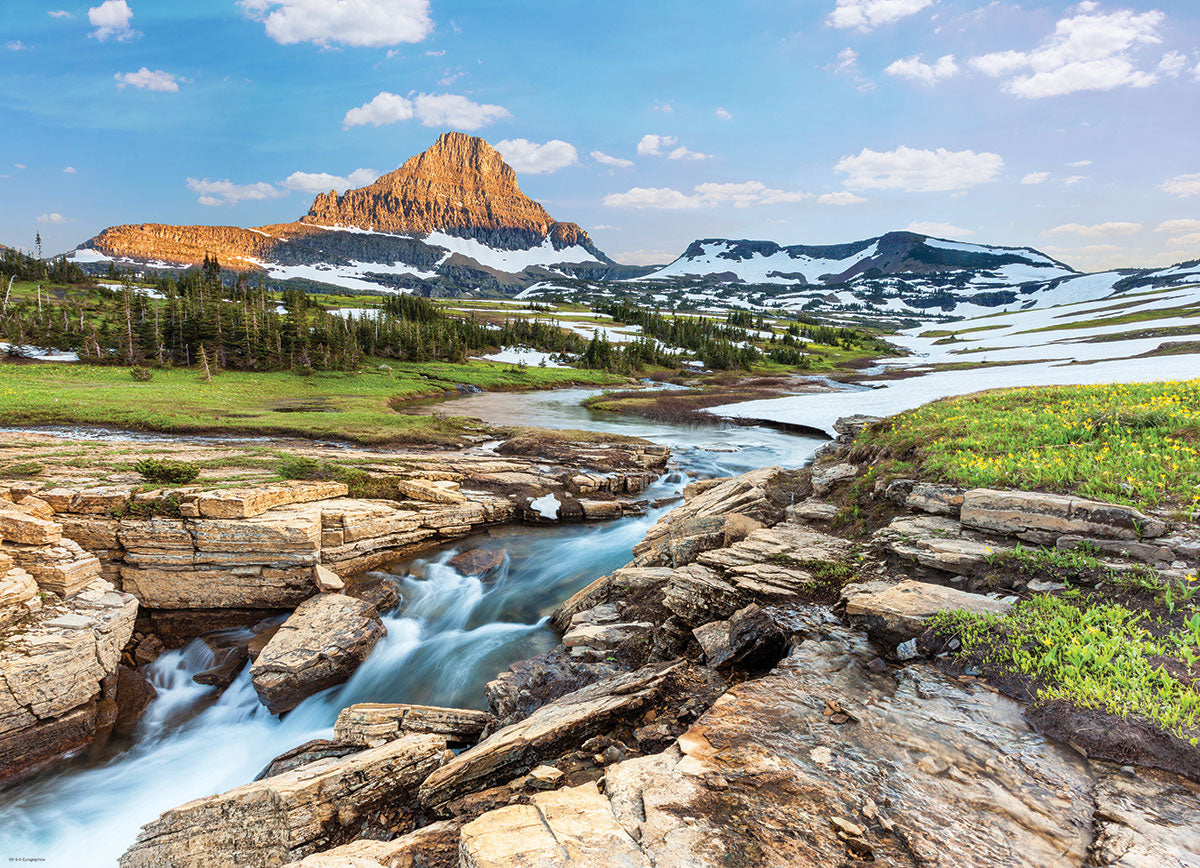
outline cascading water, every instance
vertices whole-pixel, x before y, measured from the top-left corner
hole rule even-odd
[[[0,855],[41,860],[49,866],[112,866],[136,836],[139,827],[163,811],[187,801],[250,782],[275,756],[308,740],[329,737],[339,709],[356,702],[408,702],[461,707],[485,708],[483,685],[511,663],[550,650],[558,640],[547,617],[561,601],[597,577],[629,562],[632,547],[669,506],[638,516],[599,525],[503,528],[472,537],[387,570],[402,587],[403,606],[384,616],[388,634],[348,682],[310,698],[282,719],[270,715],[258,700],[245,669],[223,693],[194,683],[191,677],[212,664],[212,653],[201,640],[162,655],[148,670],[158,691],[126,750],[100,761],[79,760],[0,793]],[[733,474],[769,464],[800,465],[819,441],[758,428],[696,428],[598,416],[578,406],[579,393],[483,397],[455,402],[455,409],[482,398],[500,398],[492,406],[511,423],[632,433],[670,446],[680,469],[664,476],[646,495],[649,500],[677,493],[690,478]],[[454,553],[474,548],[501,549],[507,552],[503,568],[486,582],[460,574],[447,564]]]

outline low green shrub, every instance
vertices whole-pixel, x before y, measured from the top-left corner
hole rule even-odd
[[[134,465],[134,470],[149,481],[162,484],[179,485],[189,484],[197,479],[200,473],[200,467],[191,462],[166,459],[147,458],[139,461]]]

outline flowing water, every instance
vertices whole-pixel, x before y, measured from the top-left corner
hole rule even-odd
[[[170,807],[249,782],[275,756],[310,739],[329,737],[339,709],[357,701],[404,702],[484,708],[483,685],[511,663],[551,649],[559,639],[547,623],[549,613],[571,593],[629,560],[632,547],[668,508],[604,524],[500,528],[387,567],[402,588],[404,604],[384,617],[388,634],[348,682],[310,698],[282,719],[270,715],[259,702],[245,669],[224,693],[193,683],[192,676],[211,665],[212,653],[200,640],[161,656],[148,670],[158,692],[128,746],[103,760],[78,759],[0,794],[0,857],[37,859],[50,866],[112,866],[136,836],[139,827]],[[645,494],[650,500],[678,492],[689,479],[733,474],[771,464],[797,466],[805,462],[820,441],[754,427],[688,427],[593,413],[577,404],[590,391],[566,390],[532,394],[496,393],[455,400],[447,409],[495,422],[633,434],[670,446],[677,465]],[[508,554],[500,574],[485,583],[460,574],[447,564],[454,553],[474,548],[502,549]]]

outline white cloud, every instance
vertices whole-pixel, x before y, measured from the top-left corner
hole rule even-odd
[[[371,184],[381,175],[373,169],[360,168],[345,176],[338,176],[327,173],[315,173],[295,172],[288,176],[280,185],[287,189],[315,195],[333,190],[341,193],[348,189],[357,188]]]
[[[1051,176],[1051,172],[1042,171],[1038,172],[1033,172],[1026,175],[1021,179],[1021,184],[1026,185],[1037,185],[1045,183]]]
[[[1123,86],[1146,87],[1157,81],[1155,73],[1140,69],[1131,54],[1136,47],[1162,42],[1157,30],[1166,18],[1162,12],[1154,10],[1139,14],[1131,10],[1121,10],[1107,14],[1093,14],[1100,4],[1093,2],[1084,2],[1075,7],[1076,15],[1058,20],[1054,33],[1037,48],[1029,52],[1003,51],[971,58],[970,65],[988,76],[1000,78],[1025,70],[1024,74],[1014,76],[1004,83],[1004,90],[1019,97],[1040,98],[1065,95],[1086,90],[1109,90]]]
[[[890,75],[915,80],[927,85],[933,85],[940,81],[957,75],[960,70],[953,54],[943,56],[932,64],[926,64],[920,54],[897,60],[886,68],[885,72]]]
[[[772,188],[758,181],[728,183],[707,182],[696,185],[691,195],[671,188],[633,188],[625,193],[611,194],[604,198],[604,204],[608,206],[676,210],[728,204],[736,208],[745,208],[764,205],[790,204],[813,198],[813,194],[801,191],[790,191]]]
[[[698,199],[671,188],[652,188],[634,187],[624,193],[607,194],[602,201],[606,206],[615,207],[666,209],[673,210],[695,208],[700,206]]]
[[[849,175],[844,185],[853,190],[901,190],[909,192],[939,192],[960,190],[993,180],[1004,165],[1003,160],[998,154],[968,150],[953,152],[941,147],[935,151],[915,149],[902,146],[890,152],[878,152],[864,148],[860,155],[843,157],[835,166],[836,170]]]
[[[246,15],[265,24],[266,35],[280,44],[312,42],[323,47],[333,43],[351,46],[378,47],[420,42],[433,31],[429,0],[242,0],[239,4]]]
[[[677,144],[677,137],[665,136],[653,134],[647,134],[642,137],[637,146],[637,153],[640,155],[663,155],[663,149],[671,146]]]
[[[66,10],[51,10],[47,13],[50,17],[58,19],[69,18],[74,18],[72,13]]]
[[[414,116],[414,107],[412,102],[406,98],[393,93],[383,91],[362,106],[351,109],[346,114],[343,122],[345,128],[369,124],[379,126],[409,120]]]
[[[1165,192],[1184,197],[1200,195],[1200,173],[1178,175],[1160,184],[1158,188]]]
[[[428,127],[439,127],[446,126],[459,129],[474,130],[500,119],[511,117],[510,113],[501,106],[476,103],[463,96],[451,94],[419,94],[414,100],[384,91],[362,106],[351,109],[346,114],[343,122],[345,128],[371,124],[377,126],[386,125],[417,118],[422,125]]]
[[[934,0],[837,0],[836,7],[829,16],[828,23],[836,28],[855,28],[866,31],[882,24],[890,23],[911,15],[933,4]]]
[[[961,227],[954,224],[942,222],[925,222],[919,221],[908,224],[908,231],[924,235],[942,238],[956,238],[970,236],[975,234],[973,230]]]
[[[522,138],[497,142],[496,148],[515,171],[533,174],[551,173],[578,163],[578,152],[574,146],[564,141],[555,139],[540,145]]]
[[[609,155],[599,150],[594,150],[589,154],[593,160],[602,164],[616,168],[628,168],[634,165],[633,161]]]
[[[875,83],[863,75],[858,64],[859,54],[852,48],[848,47],[843,49],[838,53],[836,63],[827,64],[825,69],[837,74],[843,74],[849,76],[855,83],[860,92],[869,92],[875,88]]]
[[[112,38],[122,42],[138,34],[131,27],[133,12],[125,0],[106,0],[100,6],[88,8],[89,23],[96,28],[90,35],[100,41]]]
[[[62,171],[67,174],[77,174],[77,169],[72,166],[65,166]]]
[[[13,40],[6,43],[6,49],[13,51],[20,51],[26,48],[25,44],[20,40]]]
[[[1075,168],[1081,168],[1088,167],[1094,164],[1092,160],[1081,160],[1073,162],[1066,164],[1070,167]]]
[[[1200,232],[1194,232],[1178,236],[1172,237],[1168,239],[1168,244],[1178,248],[1190,248],[1194,251],[1200,248]]]
[[[674,111],[673,105],[669,103],[657,103],[652,107],[654,111],[666,113],[673,113]]]
[[[1175,219],[1162,222],[1155,230],[1156,232],[1167,233],[1200,233],[1200,219]]]
[[[680,146],[670,151],[667,156],[670,160],[686,160],[697,161],[711,159],[712,155],[701,152],[693,151],[684,146]]]
[[[597,224],[591,227],[594,231],[619,231],[622,227],[608,224]]]
[[[431,57],[443,57],[446,53],[446,49],[436,51],[432,50],[425,52],[425,55]]]
[[[1142,224],[1130,222],[1107,222],[1098,224],[1088,225],[1076,223],[1065,224],[1046,230],[1043,234],[1049,236],[1067,234],[1077,235],[1083,237],[1102,237],[1125,236],[1137,234],[1141,232],[1143,228]]]
[[[1071,187],[1087,179],[1086,176],[1078,175],[1073,175],[1063,179],[1063,185],[1066,187]]]
[[[464,130],[475,130],[499,120],[510,118],[512,114],[506,109],[497,105],[476,103],[464,96],[451,94],[428,94],[420,93],[414,101],[416,116],[422,125],[428,127],[448,127]]]
[[[186,183],[189,189],[200,194],[197,200],[200,204],[213,207],[245,201],[253,201],[277,198],[287,194],[273,185],[265,182],[243,185],[235,184],[228,179],[216,181],[205,179],[188,178]]]
[[[723,107],[717,107],[714,112],[715,117],[720,120],[729,120],[732,118],[732,114],[728,110]]]
[[[1188,64],[1188,56],[1178,51],[1171,51],[1163,55],[1158,65],[1158,70],[1169,77],[1176,78],[1184,71]]]
[[[820,204],[836,206],[847,206],[865,203],[869,199],[857,195],[848,191],[841,191],[819,195],[817,200]]]
[[[36,221],[40,223],[55,224],[63,224],[67,222],[66,218],[61,214],[57,212],[52,212],[50,213],[43,213],[36,218]]]
[[[119,88],[131,86],[152,91],[167,92],[179,92],[179,85],[176,76],[163,70],[151,70],[143,66],[138,72],[119,73],[114,76]]]
[[[19,163],[14,163],[15,168],[23,170],[27,168],[27,165],[23,163],[17,162]]]

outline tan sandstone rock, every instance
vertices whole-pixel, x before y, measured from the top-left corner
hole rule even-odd
[[[408,735],[380,746],[341,758],[329,758],[210,797],[198,799],[168,811],[143,828],[136,841],[120,860],[121,868],[226,868],[230,866],[278,866],[341,844],[352,835],[356,818],[406,803],[409,792],[444,760],[445,740],[437,735]]]
[[[895,645],[920,634],[931,619],[940,612],[961,611],[972,613],[1006,614],[1013,606],[1012,600],[1001,600],[944,586],[908,580],[878,591],[853,594],[846,599],[846,614],[852,623],[862,626],[872,637],[883,643]]]
[[[1028,535],[1037,542],[1052,542],[1060,535],[1080,535],[1116,539],[1132,539],[1160,537],[1166,530],[1165,524],[1128,506],[1092,501],[1072,496],[1035,492],[974,489],[965,492],[961,513],[962,525],[989,531],[1014,535]]]
[[[293,708],[310,695],[347,680],[387,632],[375,608],[364,601],[338,594],[323,594],[303,602],[273,636],[253,662],[250,672],[255,691],[272,713],[282,713]]]
[[[447,708],[409,704],[359,703],[342,709],[334,725],[335,738],[338,743],[372,746],[394,739],[407,732],[430,733],[444,736],[448,743],[456,745],[474,744],[484,730],[496,721],[488,712],[467,709]]]

